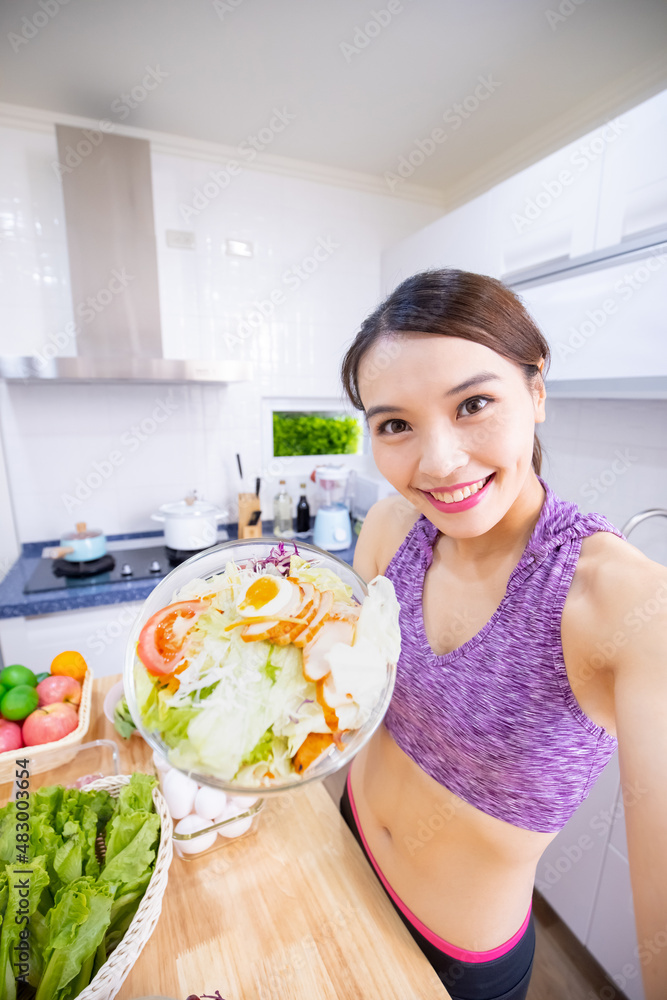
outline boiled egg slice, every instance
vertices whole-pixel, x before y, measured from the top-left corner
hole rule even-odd
[[[237,602],[237,610],[240,615],[247,618],[278,616],[289,616],[294,612],[301,602],[301,593],[298,587],[283,578],[273,574],[263,574],[251,580],[243,589]]]

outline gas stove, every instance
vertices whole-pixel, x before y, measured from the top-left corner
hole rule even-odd
[[[58,564],[63,565],[64,560],[41,559],[30,578],[23,588],[24,593],[36,593],[94,586],[99,585],[153,579],[157,582],[169,573],[177,564],[197,553],[190,551],[177,551],[163,545],[117,549],[109,552],[113,565],[109,566],[110,560],[105,557],[95,562],[100,563],[100,571],[90,573],[95,567],[85,563],[67,563],[67,575],[59,575]],[[76,572],[80,566],[82,575],[69,575],[72,571]]]

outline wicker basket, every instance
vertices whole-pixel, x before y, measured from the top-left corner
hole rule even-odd
[[[151,935],[159,919],[173,851],[172,839],[173,825],[166,803],[158,787],[153,790],[153,798],[161,823],[160,841],[153,874],[133,920],[121,941],[91,982],[78,996],[77,1000],[111,1000],[115,997]],[[122,787],[130,781],[130,775],[118,775],[99,779],[84,786],[88,790],[104,789],[113,795],[118,795]]]
[[[28,758],[30,762],[29,767],[31,775],[53,768],[53,752],[58,751],[58,764],[65,764],[75,756],[59,753],[68,749],[75,750],[81,743],[88,730],[90,722],[93,680],[92,672],[88,670],[83,682],[81,700],[78,710],[79,721],[76,729],[61,739],[47,743],[4,752],[0,753],[0,784],[14,780],[17,759]]]

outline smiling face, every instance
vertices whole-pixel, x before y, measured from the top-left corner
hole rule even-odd
[[[447,535],[462,537],[481,535],[500,521],[519,496],[537,482],[531,465],[535,423],[545,421],[545,391],[540,378],[533,393],[527,388],[522,369],[487,347],[463,338],[437,334],[409,333],[377,341],[362,358],[359,369],[359,391],[367,417],[375,464],[388,481]]]

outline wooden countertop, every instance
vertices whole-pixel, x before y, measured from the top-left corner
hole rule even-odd
[[[159,923],[117,996],[125,1000],[156,994],[183,1000],[190,994],[214,994],[217,989],[225,1000],[447,1000],[449,994],[399,918],[324,786],[318,783],[268,801],[260,817],[256,833],[189,862],[174,856]],[[91,725],[86,739],[113,738],[120,748],[122,774],[136,770],[153,771],[151,750],[137,734],[123,741],[102,713],[104,694],[120,676],[98,678],[94,684]]]

